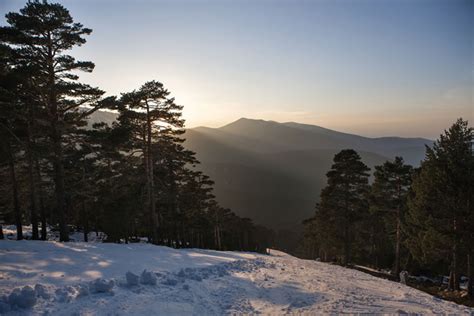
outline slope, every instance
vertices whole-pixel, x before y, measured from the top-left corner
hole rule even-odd
[[[179,250],[146,244],[66,243],[35,241],[0,241],[0,255],[2,262],[0,269],[0,315],[168,315],[277,314],[380,313],[399,314],[404,313],[469,315],[474,309],[441,300],[407,286],[374,277],[364,273],[329,264],[295,258],[284,253],[271,250],[271,256],[246,253],[188,249]],[[149,270],[155,282],[147,282],[143,279],[137,284],[133,285],[126,280],[125,274],[129,271],[138,275],[145,269]],[[35,287],[21,291],[19,287]],[[98,288],[97,283],[108,285]]]

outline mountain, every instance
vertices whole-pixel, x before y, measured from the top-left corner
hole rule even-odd
[[[316,126],[291,122],[285,123],[243,118],[219,128],[198,127],[186,130],[184,146],[195,152],[201,163],[198,167],[215,181],[215,194],[220,204],[231,209],[241,216],[250,217],[256,222],[278,230],[299,230],[302,220],[312,215],[321,190],[327,184],[325,175],[331,166],[334,155],[342,149],[351,148],[357,150],[366,164],[371,168],[397,156],[403,156],[408,163],[417,166],[424,157],[425,145],[431,145],[432,141],[427,139],[391,137],[371,138],[340,132]],[[95,122],[101,121],[112,122],[114,113],[109,112],[105,113],[98,112],[90,119]]]
[[[109,111],[103,110],[98,110],[100,111],[96,111],[91,115],[89,117],[87,123],[87,128],[92,128],[93,124],[100,123],[107,123],[110,127],[114,121],[115,121],[117,117],[117,113]]]
[[[232,208],[237,214],[249,217],[260,223],[276,229],[293,229],[298,228],[302,220],[312,215],[321,190],[326,184],[325,174],[331,166],[334,155],[342,149],[353,148],[359,152],[364,162],[371,168],[397,156],[403,156],[407,162],[417,166],[424,156],[425,144],[432,145],[429,139],[391,137],[371,138],[339,132],[317,126],[291,122],[286,123],[242,118],[220,128],[199,127],[187,130],[185,146],[196,152],[201,164],[199,168],[209,175],[216,182],[215,191],[217,198],[222,205]]]
[[[398,155],[408,154],[405,159],[408,163],[416,165],[424,158],[424,144],[432,144],[432,141],[421,138],[408,138],[392,137],[370,138],[340,132],[312,125],[291,122],[285,123],[279,123],[271,121],[254,120],[243,118],[218,129],[228,133],[266,142],[267,144],[275,146],[277,143],[280,150],[331,149],[353,148],[359,150],[377,153],[384,156],[391,157]]]

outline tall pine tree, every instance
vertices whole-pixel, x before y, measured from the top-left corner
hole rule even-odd
[[[161,149],[159,140],[168,135],[172,135],[182,133],[179,129],[184,126],[184,121],[181,117],[182,106],[176,104],[173,98],[169,97],[170,92],[164,88],[162,83],[155,81],[150,81],[141,86],[139,89],[122,95],[121,102],[119,122],[124,128],[129,130],[130,134],[128,145],[128,150],[135,151],[140,154],[143,159],[143,168],[146,181],[146,189],[147,201],[146,206],[148,211],[150,230],[149,239],[154,243],[158,243],[158,230],[160,214],[157,212],[156,201],[156,182],[154,169],[157,162],[158,153]]]
[[[467,256],[470,260],[472,253],[473,231],[474,227],[472,221],[473,206],[472,199],[474,195],[473,188],[473,175],[474,161],[472,151],[472,145],[474,138],[474,129],[468,126],[469,122],[459,119],[454,125],[444,132],[431,148],[427,147],[425,160],[422,162],[420,171],[414,179],[413,186],[413,197],[409,198],[408,220],[412,227],[410,239],[408,244],[414,257],[425,264],[434,261],[443,261],[448,257],[450,274],[449,289],[459,290],[460,264],[461,260]]]
[[[84,36],[89,35],[92,30],[84,27],[79,23],[75,23],[68,10],[61,5],[44,1],[33,1],[27,3],[25,7],[21,9],[19,13],[11,12],[6,15],[9,26],[0,27],[0,40],[9,46],[13,52],[15,60],[23,67],[28,67],[27,87],[24,89],[32,94],[32,98],[39,101],[39,106],[44,108],[47,133],[49,138],[51,154],[50,158],[54,169],[54,178],[56,201],[56,214],[59,219],[60,241],[67,241],[69,237],[67,229],[66,206],[66,194],[64,164],[64,148],[78,127],[84,124],[85,117],[99,107],[97,103],[103,92],[86,84],[79,83],[77,71],[91,72],[95,65],[91,62],[79,61],[66,53],[74,47],[86,43]],[[88,111],[82,111],[83,106],[92,106]]]
[[[406,209],[407,197],[411,186],[412,170],[411,166],[404,164],[403,158],[397,156],[394,161],[386,161],[383,165],[375,167],[374,178],[375,178],[371,188],[371,208],[373,211],[373,215],[382,218],[386,225],[388,233],[393,232],[395,244],[395,260],[392,271],[394,275],[398,277],[400,272],[400,262],[402,239],[402,223]]]
[[[362,162],[358,153],[351,149],[346,149],[335,155],[333,164],[330,171],[327,174],[328,183],[321,193],[321,198],[317,211],[321,216],[320,225],[327,225],[325,229],[329,239],[334,240],[334,244],[340,249],[342,248],[342,263],[345,265],[351,263],[352,259],[354,241],[357,233],[355,229],[357,222],[364,218],[368,209],[368,199],[369,184],[368,186],[369,168]]]

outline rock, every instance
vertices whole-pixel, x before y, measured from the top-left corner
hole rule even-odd
[[[19,307],[22,308],[29,308],[33,307],[36,303],[37,297],[36,299],[36,294],[35,290],[31,287],[30,286],[26,286],[21,289],[17,288],[9,295],[8,300],[10,304],[10,305],[14,305]]]
[[[92,293],[111,293],[113,288],[115,284],[113,280],[108,281],[104,279],[98,278],[90,283],[89,288]]]
[[[137,275],[129,271],[126,273],[126,277],[127,285],[130,286],[134,286],[139,284],[139,279],[141,278]]]
[[[146,270],[144,270],[141,275],[140,278],[140,282],[141,284],[150,285],[156,285],[157,283],[157,278],[155,274]]]

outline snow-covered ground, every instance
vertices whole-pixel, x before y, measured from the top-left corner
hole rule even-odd
[[[280,314],[293,313],[306,314],[340,312],[355,313],[425,313],[466,314],[474,313],[472,309],[441,300],[407,286],[374,277],[358,271],[318,262],[298,259],[283,253],[272,250],[270,256],[238,252],[225,252],[191,249],[178,250],[145,244],[66,243],[33,241],[5,241],[0,241],[0,314],[15,315],[152,315],[195,314],[199,315],[249,313]],[[154,273],[145,273],[143,278],[138,278],[144,269]],[[35,285],[23,292],[15,289]],[[125,276],[128,271],[132,272],[128,284]],[[19,308],[23,303],[34,306],[30,308]]]

